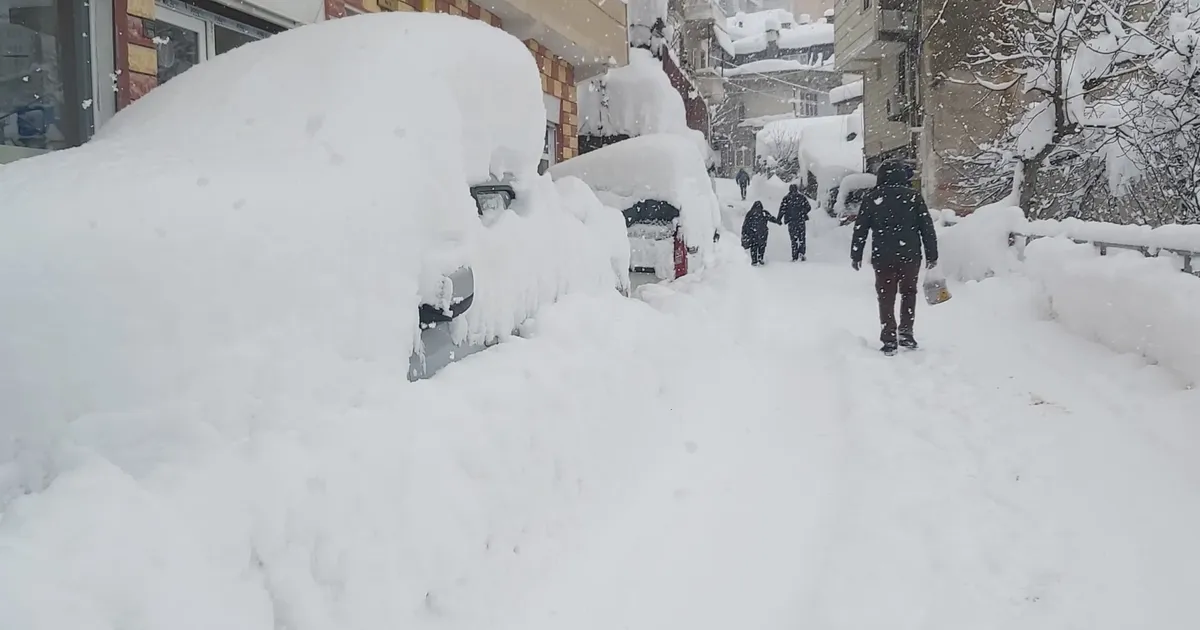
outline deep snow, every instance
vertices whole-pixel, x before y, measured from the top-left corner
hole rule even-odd
[[[134,415],[107,424],[81,418],[49,458],[71,465],[46,490],[15,499],[0,519],[0,627],[28,630],[269,630],[629,628],[811,628],[857,630],[1062,628],[1188,630],[1200,626],[1200,541],[1200,471],[1194,455],[1200,445],[1200,392],[1186,389],[1172,373],[1071,334],[1045,317],[1038,285],[1019,273],[954,286],[955,299],[939,307],[918,307],[920,351],[885,359],[874,350],[876,323],[870,272],[848,269],[848,232],[826,220],[813,223],[809,264],[783,263],[774,239],[765,269],[750,269],[732,239],[722,239],[713,265],[676,283],[640,287],[641,301],[578,293],[543,311],[527,332],[414,385],[386,380],[359,364],[284,405],[278,421],[231,441],[204,427],[221,409],[197,407],[188,431]],[[728,223],[745,210],[719,181]],[[751,197],[774,200],[779,185],[757,180]]]

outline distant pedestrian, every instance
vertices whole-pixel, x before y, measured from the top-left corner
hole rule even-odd
[[[736,174],[735,178],[740,190],[742,201],[746,200],[748,187],[750,183],[751,178],[744,168]]]
[[[811,210],[811,205],[797,184],[792,184],[787,195],[783,198],[779,212],[779,219],[782,224],[787,226],[791,243],[792,262],[806,259],[806,226]]]
[[[761,201],[755,201],[743,221],[742,230],[742,247],[749,251],[753,266],[760,266],[764,264],[765,254],[769,233],[769,223],[779,223],[778,219],[766,211]]]
[[[938,257],[937,239],[932,220],[922,195],[908,185],[912,177],[912,169],[900,162],[888,162],[879,168],[877,185],[864,195],[854,229],[851,252],[852,264],[856,271],[861,268],[868,233],[872,241],[871,263],[875,272],[875,282],[881,326],[882,352],[894,355],[899,345],[914,350],[918,345],[914,336],[915,310],[923,248],[927,266],[930,270],[937,265]],[[901,297],[900,323],[897,328],[895,305],[897,291]]]

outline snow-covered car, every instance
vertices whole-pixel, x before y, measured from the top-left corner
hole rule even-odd
[[[684,275],[711,255],[720,221],[720,206],[705,164],[705,159],[691,139],[677,134],[653,134],[627,139],[553,166],[548,172],[556,179],[575,177],[585,182],[605,205],[619,210],[624,214],[631,253],[630,270],[653,273],[661,279],[673,279]]]
[[[278,394],[336,386],[329,370],[355,370],[354,365],[386,366],[399,379],[411,377],[410,358],[424,354],[421,319],[451,319],[438,327],[455,347],[468,350],[508,336],[540,308],[570,291],[611,292],[624,286],[613,265],[612,228],[582,221],[570,205],[597,201],[560,188],[537,172],[544,144],[545,114],[538,69],[523,42],[487,24],[447,15],[384,13],[305,26],[227,52],[172,79],[122,111],[87,144],[0,167],[0,395],[5,416],[45,428],[94,411],[156,408],[187,400],[268,400]],[[502,184],[512,192],[475,188]],[[0,438],[0,460],[9,441]]]

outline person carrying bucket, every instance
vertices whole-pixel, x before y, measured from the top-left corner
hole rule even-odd
[[[915,311],[923,249],[927,268],[932,270],[938,263],[937,238],[932,219],[922,195],[908,185],[913,176],[912,169],[903,163],[892,161],[880,166],[877,185],[864,196],[855,225],[851,249],[852,266],[856,270],[861,268],[867,237],[871,236],[872,243],[871,262],[875,272],[875,285],[880,315],[882,352],[893,355],[900,346],[910,349],[918,348],[914,335]],[[901,298],[899,327],[896,320],[895,306],[897,291]]]

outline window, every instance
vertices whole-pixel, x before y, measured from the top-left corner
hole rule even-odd
[[[908,83],[909,79],[908,64],[908,55],[907,51],[901,51],[898,56],[898,75],[897,94],[904,96],[908,94]]]
[[[872,1],[870,0],[863,0],[863,10],[870,9],[872,5]]]
[[[92,99],[88,10],[86,4],[71,0],[0,0],[0,164],[48,150],[65,148],[81,144],[90,133]]]
[[[735,153],[735,166],[739,168],[747,166],[750,160],[748,147],[738,147]]]
[[[558,126],[553,123],[547,123],[546,126],[543,155],[539,167],[539,173],[544,174],[548,168],[556,163]]]
[[[819,96],[814,92],[804,91],[797,100],[797,112],[800,117],[814,117],[819,115]]]
[[[247,43],[268,37],[270,33],[174,0],[158,0],[156,10],[156,20],[146,22],[147,34],[155,42],[158,54],[158,84],[162,84],[191,67]]]

